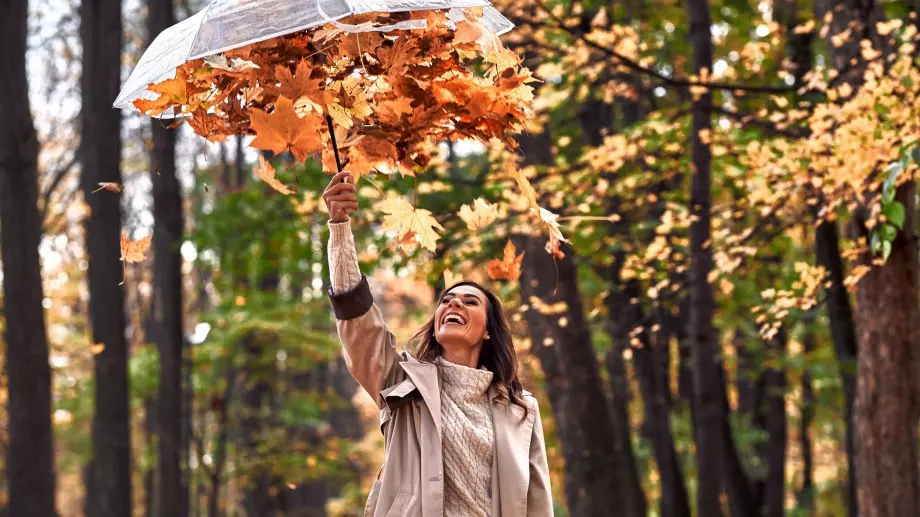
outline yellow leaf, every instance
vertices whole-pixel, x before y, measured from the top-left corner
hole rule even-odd
[[[431,251],[435,250],[437,241],[439,237],[437,230],[444,230],[443,226],[433,217],[430,211],[423,209],[417,209],[402,197],[393,197],[381,202],[381,208],[385,213],[382,226],[384,230],[396,231],[402,237],[413,231],[415,240],[422,247]]]
[[[98,355],[102,353],[106,347],[104,343],[99,343],[95,344],[93,344],[90,348],[93,355]]]
[[[451,271],[449,269],[445,269],[443,273],[445,288],[448,288],[462,281],[463,279],[462,275],[455,274]]]
[[[354,126],[351,110],[344,107],[337,103],[328,104],[328,113],[337,124],[346,128],[350,128]]]
[[[495,205],[490,204],[481,198],[477,198],[472,207],[467,204],[462,205],[459,214],[470,230],[477,231],[487,226],[497,219],[498,215],[498,211]]]

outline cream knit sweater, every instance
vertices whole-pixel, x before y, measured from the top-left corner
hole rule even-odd
[[[488,390],[494,374],[484,368],[476,369],[451,363],[440,357],[437,361],[441,380],[442,440],[442,453],[445,473],[444,494],[445,517],[489,517],[491,512],[491,480],[494,449],[494,432]],[[328,246],[332,288],[334,293],[346,292],[357,287],[361,280],[354,240],[349,221],[329,224],[331,234]]]

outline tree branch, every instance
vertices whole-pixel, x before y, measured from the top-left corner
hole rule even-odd
[[[590,40],[581,31],[577,31],[565,26],[564,21],[554,15],[550,9],[541,1],[537,1],[536,5],[548,15],[555,23],[555,28],[562,30],[591,47],[615,59],[623,65],[630,69],[658,80],[665,85],[677,88],[688,88],[694,86],[704,87],[715,90],[736,90],[757,93],[792,93],[798,89],[794,86],[772,86],[739,84],[722,82],[703,82],[675,77],[669,77],[655,70],[648,68],[633,60],[611,49]]]

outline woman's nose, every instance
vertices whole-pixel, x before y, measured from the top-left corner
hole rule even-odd
[[[449,304],[447,305],[451,306],[462,307],[462,303],[460,302],[458,298],[452,298],[449,302]]]

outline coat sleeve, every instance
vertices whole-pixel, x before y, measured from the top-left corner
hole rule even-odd
[[[538,406],[535,400],[532,410],[536,412],[531,440],[529,465],[530,475],[527,498],[527,517],[553,517],[553,511],[552,494],[549,475],[549,469],[541,418]]]
[[[394,334],[387,328],[380,311],[373,301],[366,277],[362,275],[360,283],[352,290],[342,293],[334,293],[330,287],[329,294],[336,317],[337,332],[343,345],[344,357],[347,366],[352,375],[376,403],[378,407],[382,407],[382,401],[379,394],[385,388],[395,382],[398,358],[394,343],[395,339]]]

